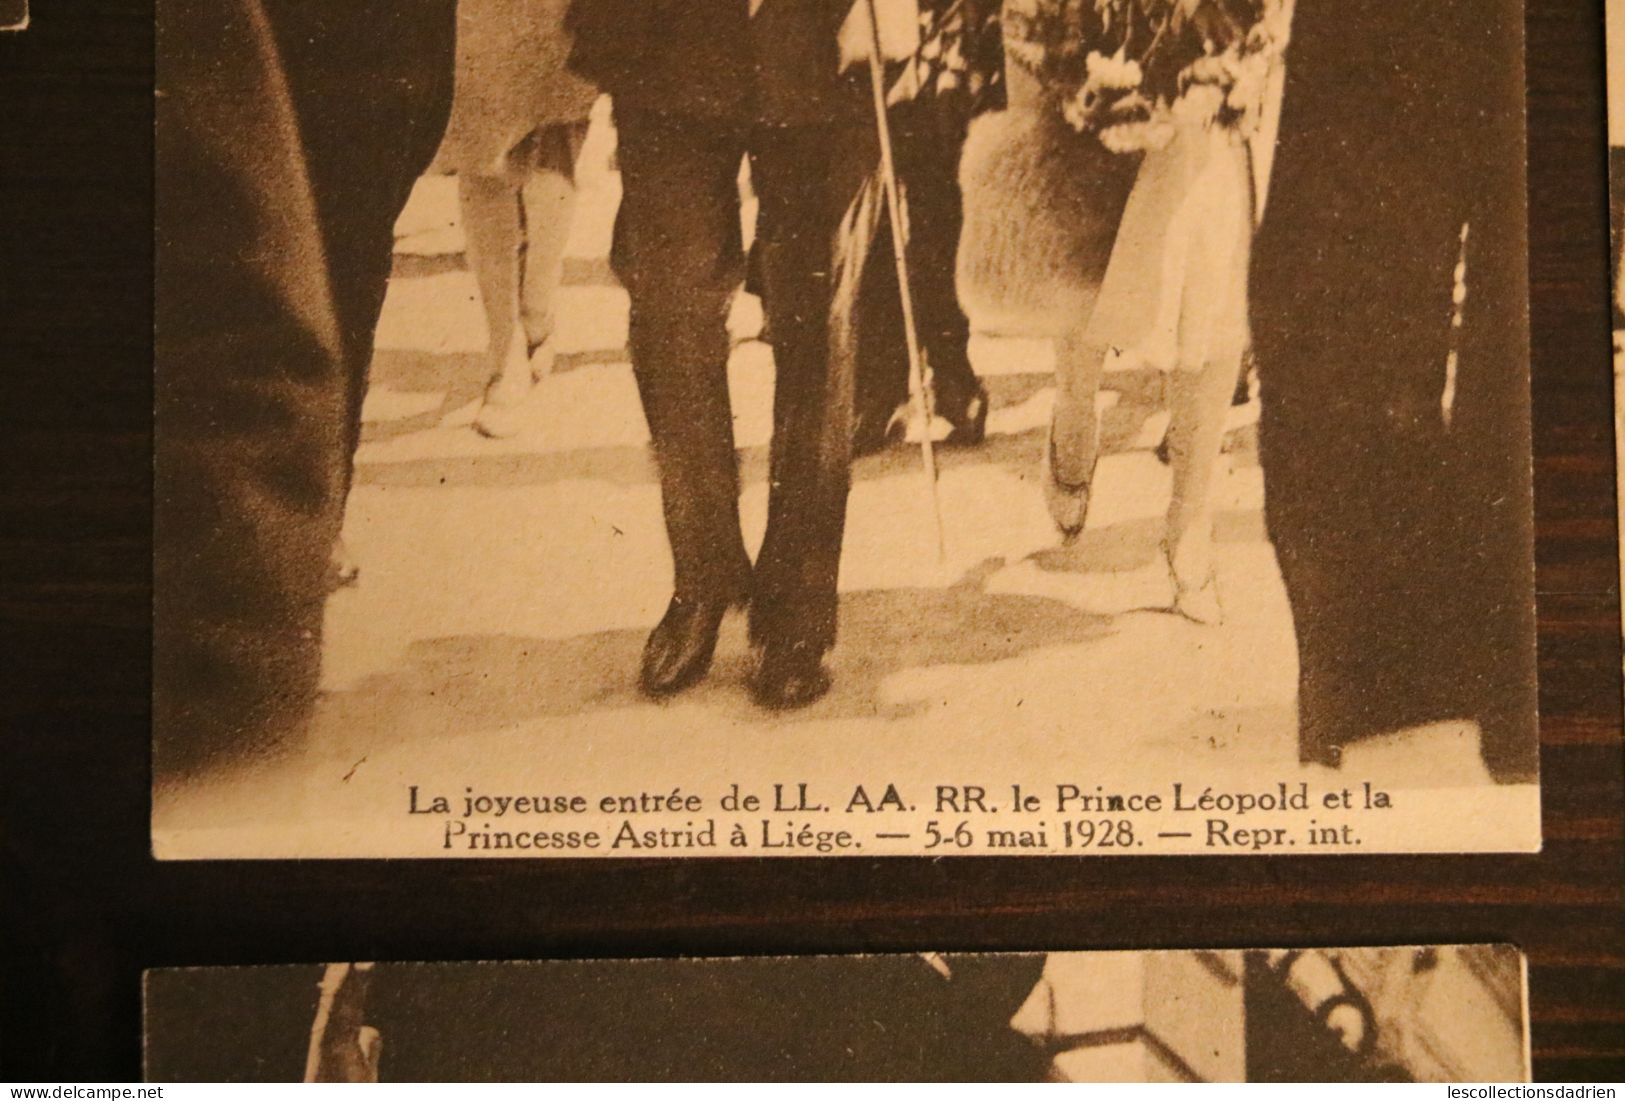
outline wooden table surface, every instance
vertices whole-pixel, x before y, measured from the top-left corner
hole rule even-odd
[[[1608,288],[1601,2],[1529,0],[1533,329],[1545,851],[1537,856],[1272,858],[779,860],[756,862],[344,862],[157,866],[147,855],[151,346],[151,6],[135,0],[83,0],[75,5],[38,3],[29,31],[0,37],[0,433],[0,587],[4,594],[0,683],[4,700],[3,825],[4,998],[0,998],[0,1079],[118,1080],[140,1075],[139,976],[143,967],[365,959],[450,959],[935,949],[1054,949],[1512,941],[1529,952],[1535,1067],[1538,1079],[1625,1078],[1625,774],[1621,753],[1621,660]]]

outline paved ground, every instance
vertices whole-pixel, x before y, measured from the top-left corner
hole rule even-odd
[[[492,442],[469,428],[483,384],[484,327],[475,284],[462,265],[453,181],[426,178],[403,217],[397,269],[384,313],[345,538],[362,565],[361,583],[330,602],[323,698],[307,770],[297,781],[258,787],[265,848],[377,853],[425,846],[398,838],[406,787],[623,790],[719,787],[735,780],[949,783],[1068,779],[1107,784],[1162,783],[1180,776],[1237,783],[1296,779],[1295,651],[1286,599],[1262,520],[1263,486],[1250,431],[1238,432],[1218,482],[1218,576],[1227,622],[1207,629],[1158,611],[1171,594],[1156,552],[1169,475],[1151,452],[1165,424],[1159,375],[1139,368],[1112,371],[1101,400],[1107,439],[1087,532],[1073,548],[1058,548],[1035,478],[1052,392],[1048,352],[1040,343],[976,338],[971,353],[996,402],[985,447],[945,455],[941,480],[949,553],[938,561],[917,451],[899,449],[857,463],[842,576],[841,635],[831,696],[800,714],[766,717],[746,699],[743,623],[727,623],[711,678],[667,705],[643,701],[632,686],[643,637],[666,606],[670,569],[645,429],[624,349],[626,301],[604,262],[617,193],[607,126],[597,125],[582,158],[583,207],[575,228],[560,309],[559,362],[518,438]],[[760,307],[741,296],[730,376],[746,481],[741,507],[749,541],[761,538],[772,377],[770,350],[752,339]],[[1471,731],[1449,730],[1375,749],[1379,778],[1401,785],[1451,786],[1484,783]],[[210,822],[208,806],[195,800],[174,822]],[[200,846],[244,843],[230,831]]]

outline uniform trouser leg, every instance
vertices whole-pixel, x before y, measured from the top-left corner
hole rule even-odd
[[[963,199],[958,182],[959,155],[964,142],[966,124],[952,104],[925,99],[912,105],[912,110],[894,107],[893,116],[902,113],[901,125],[894,126],[898,170],[906,187],[909,229],[910,278],[922,346],[928,351],[939,409],[957,414],[976,392],[979,384],[968,357],[969,323],[958,303],[954,279],[957,249],[963,222]],[[901,320],[890,336],[897,347],[902,345]],[[881,295],[897,296],[894,275]]]
[[[957,247],[963,221],[963,200],[957,181],[957,156],[939,156],[902,170],[908,186],[910,277],[922,345],[926,349],[934,380],[934,395],[939,411],[958,416],[977,391],[979,383],[968,356],[969,322],[959,306],[954,280]],[[893,336],[900,344],[902,337],[900,325]]]
[[[768,526],[756,568],[751,618],[752,641],[803,646],[822,652],[833,645],[836,625],[836,593],[850,471],[851,427],[855,358],[851,345],[852,327],[843,319],[856,299],[864,258],[852,243],[870,234],[879,215],[879,190],[864,183],[873,176],[877,155],[871,123],[854,122],[813,127],[759,128],[752,134],[752,174],[761,204],[758,228],[765,306],[772,332],[776,369]]]
[[[745,146],[744,130],[726,121],[620,109],[616,114],[623,195],[615,230],[612,265],[630,294],[630,353],[660,476],[664,516],[673,557],[675,593],[682,599],[716,593],[720,587],[739,585],[750,570],[737,516],[739,486],[727,377],[727,310],[743,271],[737,181]]]
[[[937,409],[948,415],[960,415],[980,386],[968,358],[969,322],[959,307],[954,280],[956,252],[963,221],[963,200],[957,180],[958,157],[965,131],[946,105],[928,99],[894,107],[892,117],[898,171],[905,186],[909,218],[910,281],[920,341],[932,371]],[[865,265],[863,301],[858,315],[859,355],[855,407],[862,415],[885,417],[909,397],[909,372],[889,220],[882,216]]]

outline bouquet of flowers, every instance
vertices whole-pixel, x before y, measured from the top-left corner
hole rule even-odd
[[[1166,146],[1179,122],[1224,126],[1246,136],[1256,127],[1269,67],[1287,46],[1289,20],[1283,0],[1008,0],[1004,14],[1007,59],[1037,77],[1047,101],[1075,131],[1093,134],[1113,152],[1134,152]]]
[[[941,97],[963,96],[975,112],[1000,96],[1002,60],[997,5],[983,0],[977,4],[966,0],[920,0],[920,44],[913,57],[913,69],[906,75],[919,95]]]

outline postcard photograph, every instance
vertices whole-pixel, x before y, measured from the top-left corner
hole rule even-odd
[[[1523,958],[1506,945],[1306,950],[892,955],[219,968],[149,971],[145,985],[145,1066],[148,1081],[293,1082],[688,1081],[1419,1082],[1528,1081]]]
[[[1231,855],[1533,851],[1539,848],[1522,4],[1517,0],[1437,0],[1425,15],[1385,0],[425,0],[421,3],[158,0],[153,848],[159,858]]]

